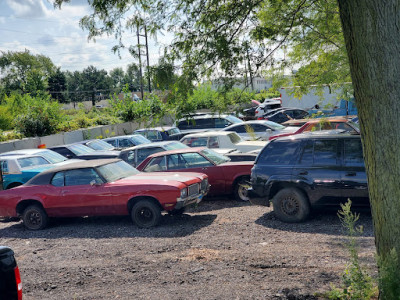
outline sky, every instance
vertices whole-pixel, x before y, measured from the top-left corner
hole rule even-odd
[[[131,63],[138,64],[138,60],[132,57],[127,50],[121,50],[120,57],[112,52],[112,47],[117,44],[114,36],[96,38],[96,42],[87,40],[88,32],[79,27],[79,20],[84,16],[90,13],[91,9],[85,0],[71,0],[71,3],[63,5],[61,10],[54,8],[51,0],[0,0],[0,51],[23,51],[27,49],[34,55],[40,54],[49,57],[55,65],[63,71],[81,71],[90,65],[109,71],[117,67],[122,67],[125,71],[127,65]],[[150,65],[156,64],[160,55],[160,39],[156,42],[148,36]],[[130,45],[137,45],[137,37],[136,32],[125,32],[122,40]],[[172,35],[165,35],[162,42],[167,43],[172,39]],[[144,43],[144,37],[141,42]]]

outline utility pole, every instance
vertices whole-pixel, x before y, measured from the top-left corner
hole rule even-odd
[[[144,98],[143,81],[142,69],[141,54],[140,34],[139,31],[139,25],[137,25],[137,30],[138,48],[139,63],[140,73],[140,80],[141,96],[142,101]]]
[[[147,65],[148,75],[149,75],[150,68],[149,59],[148,42],[147,35],[147,29],[145,25],[144,28],[144,34],[140,34],[140,29],[138,24],[137,28],[138,48],[139,59],[140,71],[140,78],[141,88],[142,100],[144,96],[143,87],[143,78],[142,69],[141,54],[142,56],[141,50],[140,37],[144,37],[145,39],[145,47],[146,51]],[[148,76],[148,87],[149,93],[151,93],[151,81],[150,76]]]

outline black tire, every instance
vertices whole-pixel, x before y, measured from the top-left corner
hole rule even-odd
[[[173,216],[178,215],[182,215],[185,211],[185,207],[183,207],[179,209],[173,209],[175,210],[168,211],[168,214]]]
[[[23,223],[26,228],[30,230],[40,230],[46,227],[48,222],[48,218],[47,214],[43,208],[41,206],[37,205],[29,205],[23,212],[22,217]]]
[[[146,200],[141,200],[136,203],[133,207],[131,211],[131,216],[132,220],[138,227],[143,228],[148,228],[156,226],[160,222],[161,216],[161,211],[160,207],[150,200],[144,199]]]
[[[244,177],[240,179],[236,183],[234,187],[234,196],[236,200],[241,201],[249,201],[249,197],[247,195],[247,189],[250,185],[249,178],[245,177]]]
[[[284,222],[292,223],[301,222],[307,219],[310,213],[310,205],[308,200],[306,196],[303,192],[296,188],[286,188],[279,191],[272,200],[273,204],[274,211],[277,218]]]

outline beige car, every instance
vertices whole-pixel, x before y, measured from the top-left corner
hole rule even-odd
[[[241,152],[247,152],[255,150],[259,150],[263,148],[267,143],[266,141],[246,141],[241,138],[236,132],[224,131],[208,131],[199,133],[189,134],[183,137],[180,141],[184,144],[191,147],[207,147],[211,149],[220,148],[236,149]]]

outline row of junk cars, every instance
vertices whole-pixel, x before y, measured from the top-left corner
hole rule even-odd
[[[129,135],[81,141],[76,143],[45,148],[16,150],[0,154],[0,220],[9,222],[22,220],[25,227],[30,230],[40,230],[46,228],[51,220],[61,217],[118,215],[129,215],[135,225],[141,228],[149,228],[160,224],[163,211],[173,215],[183,214],[187,206],[199,203],[206,196],[232,195],[237,201],[249,201],[254,205],[268,206],[272,203],[276,217],[283,222],[301,222],[307,219],[315,209],[335,207],[350,198],[354,205],[369,207],[367,183],[358,124],[349,117],[331,117],[315,119],[290,119],[288,123],[281,124],[265,119],[244,121],[232,115],[197,114],[188,119],[177,121],[175,126],[139,129]],[[13,252],[9,247],[0,246],[0,295],[7,295],[9,299],[22,299],[22,289],[21,280]]]

